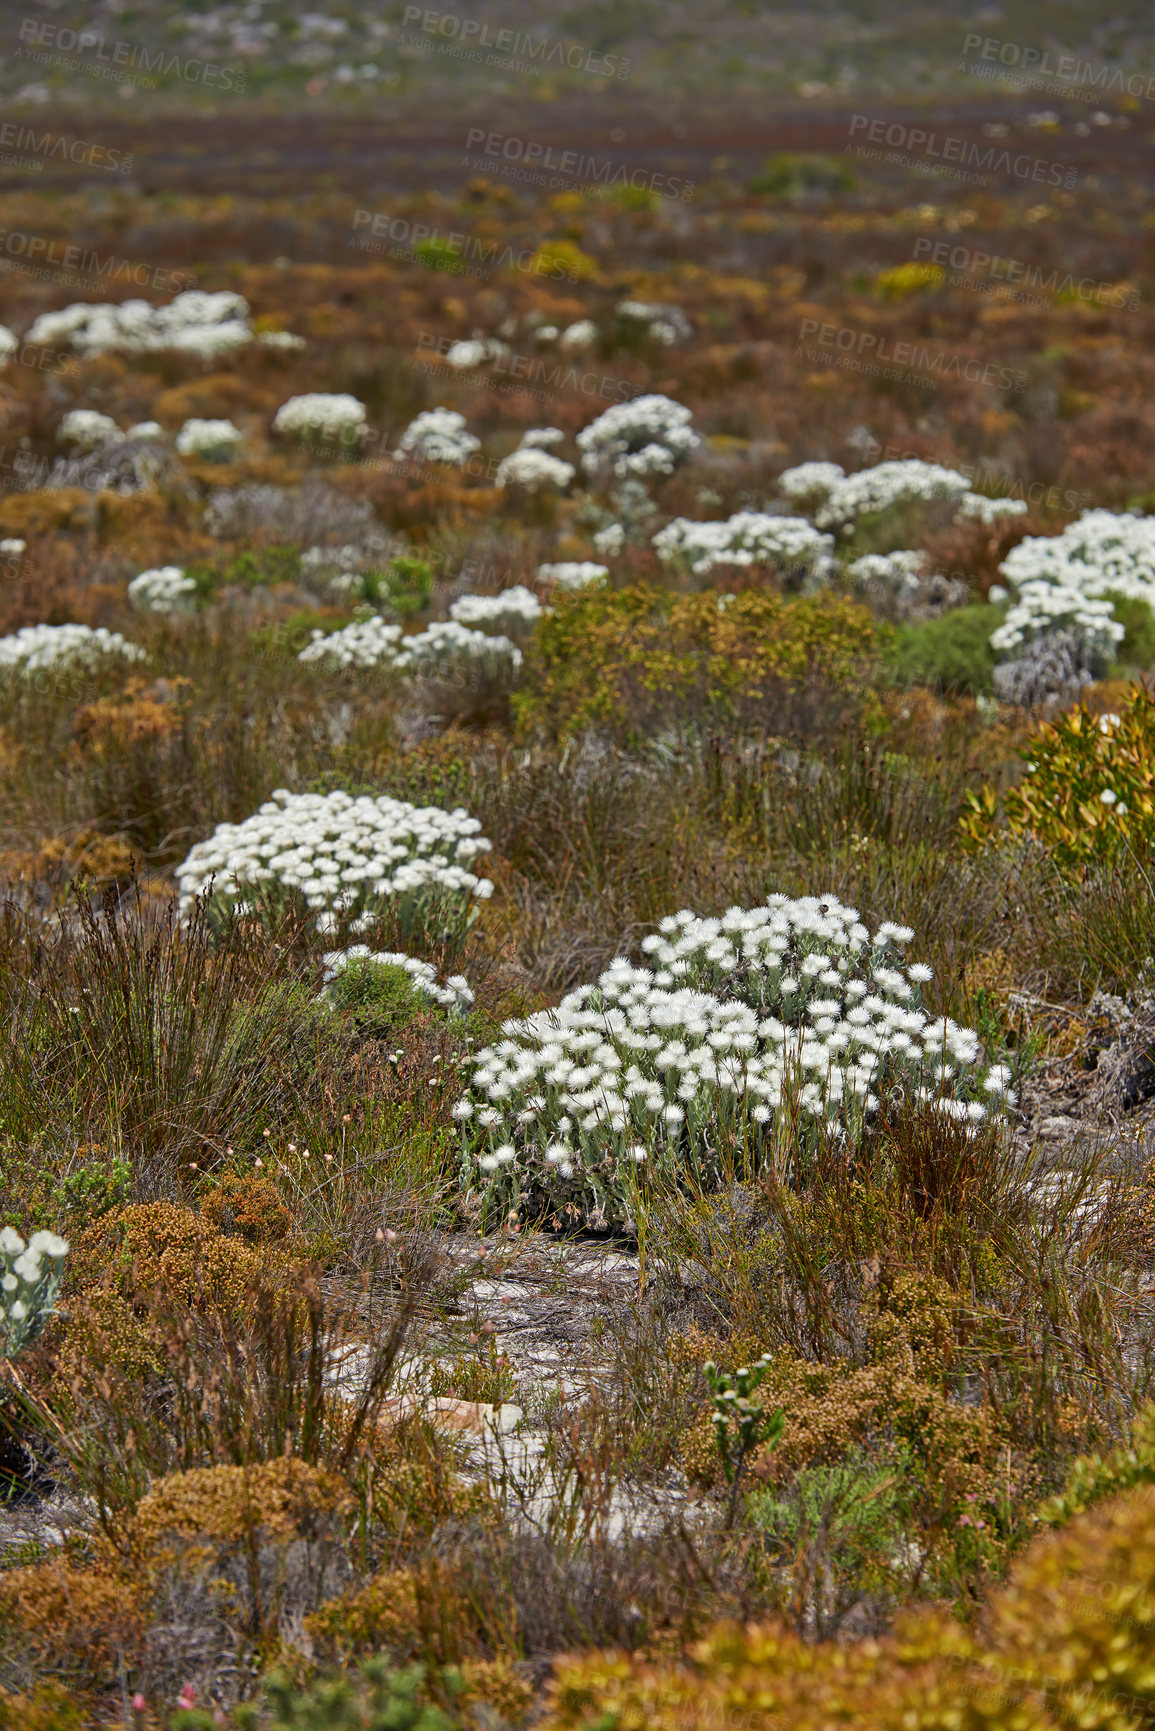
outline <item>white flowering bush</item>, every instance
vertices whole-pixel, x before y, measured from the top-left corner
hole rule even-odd
[[[611,407],[577,435],[576,443],[582,454],[582,468],[590,477],[607,476],[619,479],[671,474],[699,448],[701,440],[691,427],[691,411],[668,397],[652,393]]]
[[[774,894],[765,905],[706,920],[687,910],[668,918],[643,945],[654,965],[638,967],[619,957],[595,984],[568,993],[556,1008],[503,1024],[501,1041],[477,1054],[468,1092],[454,1106],[462,1144],[462,1185],[488,1223],[519,1212],[547,1214],[559,1223],[621,1228],[636,1219],[637,1188],[646,1171],[716,1185],[732,1170],[751,1172],[772,1163],[784,1177],[797,1177],[820,1132],[855,1148],[872,1113],[899,1098],[931,1104],[964,1123],[979,1123],[1005,1091],[1009,1073],[999,1065],[980,1075],[978,1035],[920,1007],[919,992],[932,970],[904,959],[912,931],[888,922],[872,935],[855,910],[830,895],[793,900]]]
[[[165,436],[163,427],[153,419],[132,425],[128,430],[125,438],[154,441],[161,441]]]
[[[14,332],[8,326],[0,325],[0,367],[5,366],[12,353],[19,347],[19,340]]]
[[[444,357],[447,364],[457,370],[471,370],[493,360],[503,358],[509,351],[507,345],[495,338],[474,338],[455,342],[451,345]]]
[[[457,412],[440,407],[420,413],[403,432],[397,449],[393,454],[397,461],[411,457],[460,467],[480,446],[480,440],[466,430],[465,417]]]
[[[374,952],[367,945],[358,944],[339,951],[326,952],[323,956],[324,980],[328,987],[350,966],[361,968],[370,967],[399,968],[409,975],[413,989],[452,1014],[465,1013],[474,1003],[474,994],[463,975],[452,975],[443,983],[438,981],[436,970],[430,962],[398,952]]]
[[[293,435],[303,440],[310,440],[319,435],[324,438],[351,444],[362,438],[368,431],[365,405],[348,393],[324,393],[314,392],[291,397],[277,411],[272,424],[274,432]]]
[[[406,637],[395,656],[395,666],[411,678],[475,689],[508,690],[515,681],[523,662],[522,651],[505,635],[471,629],[455,620],[433,623],[422,632]]]
[[[397,647],[402,635],[402,626],[386,623],[382,616],[375,614],[363,619],[356,620],[340,630],[327,634],[317,628],[312,631],[312,640],[298,655],[299,662],[309,662],[330,660],[343,667],[375,668],[396,666]]]
[[[466,595],[453,602],[449,609],[450,618],[462,625],[484,631],[525,633],[532,630],[544,611],[537,597],[523,585],[515,585],[492,596]]]
[[[179,611],[191,604],[196,592],[196,583],[181,568],[169,566],[143,571],[129,583],[127,593],[131,604],[140,611],[165,614]]]
[[[498,487],[518,486],[529,492],[535,493],[550,489],[564,490],[576,472],[572,465],[544,450],[536,447],[522,447],[507,455],[498,465],[495,478]]]
[[[561,348],[565,351],[575,353],[582,352],[593,346],[597,340],[598,332],[596,324],[591,319],[582,319],[566,327],[562,331],[558,340]]]
[[[616,316],[623,325],[650,340],[668,347],[686,339],[692,334],[692,326],[682,309],[672,304],[626,300],[616,304]]]
[[[244,444],[244,435],[230,420],[189,418],[180,429],[175,442],[177,453],[183,456],[197,456],[213,459],[228,459]]]
[[[188,913],[197,897],[211,892],[211,906],[217,914],[245,910],[263,915],[299,897],[316,916],[317,930],[330,933],[344,917],[353,933],[367,932],[386,911],[394,916],[404,934],[427,943],[463,937],[494,885],[469,868],[492,845],[479,834],[481,824],[461,807],[447,811],[380,796],[293,794],[281,788],[242,824],[220,824],[211,837],[195,845],[177,871],[182,911]]]
[[[537,572],[538,580],[543,583],[553,585],[559,590],[570,591],[591,587],[604,587],[608,580],[609,572],[607,566],[591,561],[563,561],[539,565]]]
[[[774,563],[782,572],[818,583],[827,581],[833,569],[834,537],[821,533],[802,517],[775,516],[744,510],[723,521],[705,522],[676,518],[653,537],[652,545],[662,562],[683,564],[695,575],[703,576],[720,566],[747,566],[761,562]]]
[[[145,650],[104,627],[95,628],[78,624],[68,624],[60,626],[39,625],[21,628],[17,633],[0,638],[0,677],[12,674],[31,676],[38,673],[63,671],[80,665],[93,667],[103,660],[117,658],[135,662],[146,658]]]
[[[990,528],[1009,519],[1026,514],[1028,507],[1025,501],[1005,498],[992,498],[972,492],[962,495],[957,514],[960,519],[978,522]]]
[[[1010,608],[1003,622],[991,635],[990,643],[1003,659],[1017,659],[1041,638],[1061,633],[1068,638],[1082,668],[1102,670],[1112,658],[1115,648],[1125,635],[1125,627],[1114,616],[1114,607],[1110,601],[1087,597],[1076,590],[1039,582],[1027,582],[1022,585],[1018,602]]]
[[[840,465],[827,461],[810,461],[784,471],[778,478],[777,486],[781,497],[801,506],[813,507],[823,502],[838,483],[845,479],[845,472]]]
[[[565,441],[565,434],[561,429],[551,427],[526,430],[520,441],[519,449],[545,449]]]
[[[36,1231],[27,1243],[11,1226],[0,1230],[0,1359],[13,1359],[39,1336],[53,1313],[69,1245],[66,1240],[49,1231]]]
[[[58,442],[72,444],[81,450],[93,450],[123,437],[117,423],[110,417],[98,411],[87,409],[74,409],[64,416],[57,429]]]
[[[899,598],[918,589],[927,563],[926,553],[916,551],[903,550],[884,554],[865,555],[851,562],[847,567],[847,575],[853,583],[861,587],[879,587]]]
[[[1055,537],[1027,537],[1011,550],[1000,566],[1000,572],[1021,594],[1027,584],[1045,583],[1093,598],[1113,594],[1129,599],[1138,599],[1155,608],[1155,518],[1129,513],[1118,514],[1105,510],[1087,511]]]
[[[68,345],[90,356],[112,350],[142,353],[174,348],[210,359],[254,340],[247,300],[232,291],[209,292],[190,289],[175,296],[167,306],[156,306],[137,298],[118,304],[75,303],[62,310],[39,315],[27,334],[27,341],[55,348]]]
[[[957,472],[916,459],[884,462],[834,482],[814,515],[819,527],[850,534],[861,517],[880,513],[896,505],[912,502],[948,499],[958,500],[970,491],[968,479]]]

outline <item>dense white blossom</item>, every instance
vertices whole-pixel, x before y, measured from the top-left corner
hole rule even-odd
[[[178,567],[168,566],[143,571],[129,583],[127,592],[130,602],[140,611],[166,613],[178,610],[190,602],[196,591],[196,583]]]
[[[816,511],[815,520],[820,527],[850,532],[861,516],[881,512],[900,503],[958,498],[970,491],[968,479],[955,471],[916,459],[884,462],[835,482]]]
[[[1020,589],[1018,602],[1009,610],[1004,621],[991,635],[990,644],[1003,657],[1014,658],[1038,638],[1056,633],[1069,636],[1080,665],[1089,668],[1109,662],[1115,647],[1125,635],[1125,627],[1114,616],[1114,605],[1108,600],[1091,598],[1074,589],[1041,582],[1026,582]]]
[[[815,505],[826,499],[835,485],[845,479],[844,469],[839,465],[828,461],[810,461],[786,470],[778,478],[777,485],[780,495],[794,503]]]
[[[999,570],[1021,593],[1026,584],[1040,582],[1076,591],[1088,597],[1101,597],[1109,593],[1140,600],[1155,608],[1155,517],[1097,509],[1086,512],[1055,537],[1027,537],[1007,555]]]
[[[70,1248],[67,1241],[52,1231],[36,1231],[27,1242],[10,1226],[0,1229],[0,1360],[10,1360],[38,1337],[52,1315],[63,1274],[63,1265]]]
[[[597,326],[592,320],[582,319],[568,326],[562,331],[559,339],[559,345],[568,352],[580,352],[589,348],[596,342],[598,334]]]
[[[102,627],[95,628],[79,624],[66,624],[58,626],[42,625],[24,627],[15,634],[0,638],[0,676],[13,672],[29,675],[79,664],[94,665],[102,659],[116,657],[128,660],[144,660],[146,652],[117,633]]]
[[[349,917],[352,931],[367,931],[386,904],[394,907],[404,926],[432,916],[457,931],[467,924],[474,904],[492,894],[492,882],[469,869],[479,854],[490,851],[490,843],[479,835],[480,824],[461,807],[449,812],[380,796],[297,794],[278,789],[257,813],[239,824],[220,824],[211,837],[195,845],[177,871],[183,911],[212,884],[214,897],[226,903],[250,905],[265,895],[299,894],[318,917],[319,930],[333,930],[337,914]]]
[[[588,475],[607,474],[616,478],[670,474],[699,447],[701,441],[690,425],[691,411],[668,397],[653,393],[611,407],[578,434],[576,442],[582,454],[582,467]]]
[[[968,492],[961,499],[957,514],[960,519],[976,521],[990,527],[1005,519],[1025,514],[1028,508],[1025,501],[1005,498],[990,498],[984,495]]]
[[[653,966],[640,968],[619,957],[595,984],[568,993],[556,1008],[503,1024],[501,1041],[477,1054],[469,1091],[454,1107],[463,1142],[463,1182],[497,1218],[519,1206],[547,1204],[560,1219],[570,1210],[589,1224],[618,1225],[631,1218],[635,1175],[640,1161],[715,1182],[726,1172],[725,1148],[745,1168],[801,1160],[819,1125],[852,1145],[881,1101],[900,1095],[977,1124],[986,1114],[976,1033],[923,1010],[918,995],[932,970],[904,958],[911,929],[885,922],[872,935],[856,911],[831,896],[792,899],[774,894],[765,905],[706,920],[687,910],[667,918],[644,944]]]
[[[394,456],[398,461],[408,457],[460,466],[480,447],[480,440],[466,430],[465,418],[458,412],[439,407],[419,414],[404,431]]]
[[[348,393],[323,393],[313,392],[292,397],[279,407],[272,424],[274,432],[310,435],[320,432],[324,437],[355,439],[362,437],[368,431],[365,405]]]
[[[326,634],[319,629],[313,629],[312,640],[299,654],[298,659],[303,662],[330,660],[340,665],[366,668],[395,667],[397,660],[396,649],[402,635],[402,626],[388,623],[378,614],[356,620],[338,631]]]
[[[537,597],[523,585],[515,585],[492,596],[471,594],[463,596],[451,604],[449,611],[450,618],[460,624],[482,630],[524,630],[533,628],[544,610]]]
[[[520,441],[519,449],[543,449],[564,442],[566,436],[562,430],[553,427],[528,429],[523,435]]]
[[[110,417],[96,410],[79,408],[69,411],[62,419],[56,431],[59,442],[75,444],[79,449],[91,450],[111,442],[121,440],[123,436],[116,422]]]
[[[692,326],[682,309],[672,304],[626,300],[616,304],[616,316],[627,325],[640,329],[648,338],[665,346],[671,346],[688,338],[692,333]]]
[[[507,636],[470,629],[456,620],[432,623],[422,632],[405,638],[395,656],[395,667],[414,678],[435,681],[452,681],[463,675],[479,683],[506,685],[512,683],[523,664],[522,651]]]
[[[457,370],[470,370],[492,360],[499,359],[509,353],[508,346],[499,340],[491,338],[474,338],[453,343],[444,357],[447,364]]]
[[[530,492],[537,492],[549,488],[564,489],[574,477],[575,470],[572,465],[540,448],[523,446],[506,456],[498,465],[495,480],[498,487],[519,486]]]
[[[594,550],[603,557],[615,557],[623,551],[626,543],[626,530],[623,524],[614,522],[597,531],[593,537]]]
[[[218,452],[228,455],[244,443],[244,435],[230,420],[191,418],[184,423],[176,437],[175,446],[180,455],[206,455]]]
[[[211,292],[188,290],[175,296],[167,306],[154,306],[138,298],[119,303],[73,304],[63,310],[40,315],[27,333],[27,341],[52,347],[71,346],[91,355],[113,349],[141,353],[174,348],[209,359],[253,341],[248,304],[241,295],[229,291]]]
[[[889,553],[864,555],[848,565],[847,574],[852,581],[862,586],[878,584],[898,595],[918,589],[928,556],[922,552],[902,550]]]
[[[652,546],[663,562],[684,562],[695,575],[705,575],[719,565],[743,566],[771,561],[782,570],[824,581],[833,570],[833,536],[821,533],[802,517],[775,516],[744,510],[723,521],[696,521],[677,517],[654,536]]]

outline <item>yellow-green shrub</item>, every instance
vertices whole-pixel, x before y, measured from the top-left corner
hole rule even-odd
[[[861,698],[855,696],[880,649],[881,629],[862,605],[831,595],[787,599],[768,590],[752,589],[725,597],[713,591],[680,595],[641,585],[618,591],[591,590],[557,597],[553,612],[541,620],[526,663],[524,688],[515,700],[521,727],[563,737],[594,726],[629,735],[683,722],[754,722],[767,731],[795,734],[835,726]]]
[[[1092,861],[1108,861],[1127,846],[1147,851],[1155,841],[1155,690],[1140,684],[1117,717],[1096,717],[1083,705],[1038,728],[1019,751],[1026,769],[1021,781],[1000,798],[991,787],[966,795],[969,808],[961,821],[965,838],[974,845],[986,844],[1004,830],[1016,838],[1030,835],[1043,845],[1059,865],[1070,868]]]

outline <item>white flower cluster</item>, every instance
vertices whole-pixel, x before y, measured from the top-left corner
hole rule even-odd
[[[590,476],[606,473],[620,479],[634,476],[669,475],[699,447],[701,441],[691,427],[691,411],[668,397],[653,393],[611,407],[578,434],[576,442],[582,454],[582,467]]]
[[[589,348],[596,342],[598,334],[597,327],[593,320],[583,319],[568,326],[562,331],[558,340],[561,348],[568,352],[581,352]]]
[[[241,295],[227,291],[213,293],[190,289],[177,295],[167,306],[156,307],[138,298],[118,304],[75,303],[60,311],[41,314],[27,333],[27,341],[55,348],[68,344],[90,356],[113,349],[138,353],[174,349],[210,358],[253,341],[248,304]]]
[[[40,625],[21,628],[17,633],[0,638],[0,677],[14,671],[29,677],[38,672],[54,671],[78,664],[92,665],[104,657],[119,656],[126,660],[140,660],[146,657],[145,650],[103,627],[93,628],[79,623],[58,626]]]
[[[452,1013],[462,1013],[474,1002],[474,994],[463,975],[451,975],[443,985],[438,982],[435,968],[429,962],[397,952],[372,952],[367,945],[358,944],[341,951],[326,952],[323,957],[325,983],[330,984],[349,964],[369,964],[402,968],[410,975],[414,989],[433,1000]]]
[[[1038,582],[1026,582],[1020,589],[1018,602],[1010,609],[1004,621],[991,635],[990,644],[1002,657],[1016,659],[1041,638],[1058,634],[1067,637],[1081,667],[1092,668],[1110,662],[1115,647],[1125,635],[1125,628],[1114,616],[1114,608],[1110,601],[1087,597],[1075,589]]]
[[[385,622],[382,616],[374,614],[367,618],[356,620],[340,630],[327,634],[317,628],[313,630],[311,642],[298,655],[299,662],[309,662],[330,659],[345,667],[353,666],[362,668],[395,667],[397,646],[402,636],[402,626]]]
[[[507,345],[495,338],[475,338],[454,342],[444,356],[446,364],[458,370],[471,370],[491,360],[500,359],[509,353]]]
[[[983,1120],[988,1108],[978,1096],[1006,1094],[1007,1071],[996,1065],[978,1086],[978,1035],[944,1018],[933,1019],[919,1006],[919,989],[932,970],[902,957],[913,932],[888,922],[871,935],[854,910],[830,895],[793,900],[774,894],[765,905],[706,920],[688,911],[669,917],[644,945],[656,966],[636,967],[619,957],[594,985],[570,992],[557,1008],[504,1024],[502,1041],[478,1053],[470,1091],[453,1108],[464,1138],[463,1181],[468,1191],[481,1190],[486,1214],[545,1202],[556,1215],[612,1227],[632,1218],[638,1166],[657,1162],[709,1182],[722,1178],[727,1151],[747,1170],[806,1148],[821,1123],[852,1144],[882,1100],[898,1095],[929,1103],[966,1124]]]
[[[463,596],[451,604],[449,611],[450,618],[463,625],[483,630],[528,631],[536,624],[543,611],[540,601],[525,585],[515,585],[491,597],[473,594]]]
[[[393,457],[399,461],[408,457],[460,466],[480,447],[480,440],[465,430],[465,418],[458,412],[439,407],[419,414],[403,433]]]
[[[195,845],[177,871],[183,912],[212,884],[214,897],[226,903],[249,905],[246,898],[300,893],[309,908],[318,912],[318,930],[334,930],[337,915],[349,915],[353,931],[367,931],[387,904],[397,911],[405,928],[432,913],[451,930],[467,925],[474,903],[492,895],[493,883],[468,869],[478,855],[490,851],[491,844],[479,835],[480,824],[461,807],[450,812],[434,807],[419,808],[387,796],[354,798],[343,792],[295,795],[282,789],[242,824],[220,824],[210,838]]]
[[[1096,509],[1085,513],[1056,537],[1027,537],[1007,555],[999,570],[1021,593],[1027,583],[1046,583],[1094,598],[1110,593],[1143,601],[1155,608],[1155,517]]]
[[[450,683],[465,675],[475,682],[503,686],[512,684],[523,663],[522,651],[506,636],[468,628],[456,620],[432,623],[425,631],[406,637],[395,655],[394,666],[412,678]]]
[[[36,1231],[27,1243],[11,1226],[0,1229],[0,1359],[12,1359],[39,1336],[53,1312],[55,1300],[63,1275],[63,1264],[69,1250],[68,1241],[49,1231]]]
[[[72,443],[82,450],[92,450],[114,441],[120,441],[123,436],[116,422],[110,417],[98,411],[87,409],[73,409],[64,416],[57,429],[57,439],[62,443]]]
[[[927,561],[927,556],[924,552],[902,550],[884,554],[864,555],[848,565],[847,574],[852,581],[861,586],[878,585],[900,596],[918,589]]]
[[[845,473],[840,465],[827,461],[810,461],[784,471],[778,478],[777,486],[781,496],[794,503],[815,505],[826,499],[836,484],[845,479]]]
[[[127,593],[131,604],[140,611],[163,613],[176,611],[187,605],[197,589],[193,579],[186,576],[181,568],[169,566],[143,571],[129,583]]]
[[[596,532],[593,537],[594,550],[602,557],[617,557],[623,550],[626,543],[626,530],[624,525],[618,522],[612,522]]]
[[[671,304],[627,300],[618,303],[615,310],[617,317],[627,325],[640,328],[648,338],[665,346],[672,346],[692,335],[692,326],[681,308]]]
[[[0,325],[0,367],[6,365],[9,357],[19,345],[19,340],[14,332],[9,327]]]
[[[696,521],[677,517],[653,537],[653,548],[663,562],[684,562],[695,575],[705,575],[719,565],[746,566],[761,562],[774,563],[779,569],[821,581],[828,578],[833,568],[833,537],[816,530],[806,519],[742,511],[723,521]]]
[[[521,438],[519,448],[523,450],[530,449],[543,449],[564,442],[566,436],[562,430],[552,427],[546,428],[530,429],[525,432]]]
[[[815,520],[820,527],[852,532],[857,520],[864,515],[878,513],[900,503],[958,497],[971,491],[968,480],[958,472],[916,459],[884,462],[834,482],[825,499],[817,508]]]
[[[312,392],[290,398],[278,409],[272,424],[274,432],[294,434],[304,437],[319,433],[325,438],[361,438],[368,431],[365,405],[350,394]]]
[[[244,435],[230,420],[191,418],[184,423],[176,437],[175,446],[179,455],[188,456],[222,454],[227,456],[244,443]]]
[[[1026,501],[1004,498],[992,498],[968,491],[962,498],[956,515],[963,520],[977,521],[985,526],[990,527],[1006,519],[1025,514],[1028,509]]]
[[[554,585],[561,590],[577,590],[591,586],[604,587],[609,576],[608,567],[591,561],[564,561],[544,564],[538,567],[537,576],[540,582]]]
[[[548,488],[564,489],[574,477],[575,470],[572,465],[540,448],[523,446],[508,455],[499,463],[495,478],[498,487],[518,486],[533,494]]]

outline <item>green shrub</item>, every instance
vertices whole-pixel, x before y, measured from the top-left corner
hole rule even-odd
[[[1117,620],[1124,625],[1126,634],[1116,651],[1116,663],[1119,668],[1133,668],[1145,671],[1155,665],[1155,613],[1149,605],[1141,599],[1110,593],[1106,598],[1112,600]]]
[[[400,964],[380,963],[369,960],[350,961],[335,975],[326,990],[330,1000],[349,1017],[360,1036],[373,1039],[388,1039],[397,1035],[420,1014],[437,1012],[437,1004],[416,986],[412,975]]]
[[[256,1707],[238,1710],[237,1720],[250,1731],[340,1731],[457,1731],[459,1722],[421,1698],[426,1669],[419,1664],[396,1672],[384,1660],[368,1661],[355,1678],[344,1676],[315,1683],[307,1689],[299,1689],[286,1674],[274,1672],[265,1683],[270,1716],[265,1718]],[[212,1727],[212,1716],[178,1712],[172,1721],[176,1731],[199,1731],[202,1723]]]
[[[899,685],[923,684],[940,693],[979,695],[990,693],[996,656],[989,639],[1003,615],[986,603],[950,611],[938,619],[901,626],[896,634],[890,663],[892,676]]]
[[[792,197],[813,193],[829,194],[849,189],[854,183],[854,176],[848,164],[840,157],[812,154],[780,153],[769,159],[763,172],[749,183],[749,190],[757,194]]]

